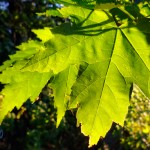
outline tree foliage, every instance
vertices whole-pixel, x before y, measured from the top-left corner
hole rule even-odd
[[[81,1],[69,0],[65,1],[61,0],[57,3],[65,4],[63,8],[50,10],[43,14],[61,17],[65,19],[66,22],[54,28],[46,28],[32,31],[38,36],[39,40],[31,40],[20,45],[16,54],[10,56],[10,60],[5,61],[0,68],[0,82],[5,85],[0,94],[4,97],[0,100],[0,121],[1,123],[6,114],[16,106],[18,109],[29,97],[33,102],[49,79],[49,85],[53,90],[54,98],[54,102],[57,109],[57,124],[58,126],[66,110],[77,108],[77,114],[76,114],[78,125],[81,125],[81,131],[86,135],[90,137],[89,146],[96,144],[101,136],[104,137],[110,128],[113,122],[123,125],[126,115],[128,111],[130,92],[133,83],[139,86],[142,91],[149,97],[150,93],[149,84],[150,86],[150,61],[149,57],[150,43],[150,31],[149,27],[150,23],[149,14],[150,16],[149,2],[145,1],[138,3],[119,1]]]

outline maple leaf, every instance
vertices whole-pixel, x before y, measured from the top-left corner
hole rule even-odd
[[[44,44],[45,48],[41,47],[39,47],[39,51],[32,57],[30,59],[24,66],[23,65],[21,71],[29,71],[48,72],[51,70],[56,74],[65,69],[70,65],[73,64],[77,64],[81,62],[93,63],[98,61],[104,58],[102,55],[103,55],[98,48],[99,47],[102,49],[108,49],[108,46],[101,43],[99,41],[102,37],[101,35],[104,31],[103,37],[107,38],[109,35],[109,31],[111,35],[111,33],[114,32],[113,28],[115,24],[108,14],[102,11],[94,11],[94,12],[88,9],[83,9],[83,11],[81,7],[76,7],[76,11],[73,13],[77,12],[77,16],[79,19],[76,23],[83,21],[84,21],[84,25],[84,26],[79,25],[75,26],[72,27],[71,23],[66,23],[59,27],[55,28],[51,30],[53,34],[53,38],[48,41]],[[61,14],[68,16],[68,15],[73,9],[72,7],[67,9],[63,8]],[[92,31],[91,32],[89,26],[94,26]],[[89,18],[85,21],[86,17],[90,14],[91,14]],[[108,41],[109,45],[113,45],[113,43]],[[101,34],[98,36],[93,36],[97,34]],[[112,35],[110,41],[114,38]],[[16,61],[15,65],[19,63],[21,63]],[[106,25],[103,26],[104,22]],[[107,32],[105,31],[110,30]],[[92,41],[91,39],[92,36]]]
[[[30,98],[33,103],[38,96],[42,89],[46,84],[52,75],[52,72],[47,73],[29,72],[20,72],[20,71],[13,68],[8,68],[10,69],[6,69],[1,75],[0,73],[0,82],[7,84],[5,86],[5,87],[1,92],[2,97],[0,105],[0,122],[2,122],[2,121],[9,111],[10,111],[15,107],[17,107],[19,109],[26,100]]]
[[[104,137],[111,126],[112,122],[115,122],[123,125],[124,120],[127,113],[128,109],[129,102],[128,102],[131,83],[134,82],[149,96],[150,91],[149,90],[149,78],[150,76],[149,65],[150,67],[148,57],[146,62],[146,56],[148,56],[149,51],[148,44],[142,52],[140,43],[143,47],[145,44],[142,39],[142,33],[140,37],[142,41],[137,45],[135,38],[137,32],[140,35],[137,30],[131,29],[134,31],[130,32],[126,30],[122,31],[118,30],[116,34],[116,40],[114,43],[114,47],[111,54],[109,59],[104,61],[89,65],[86,69],[78,79],[72,89],[73,93],[72,94],[72,101],[70,105],[71,108],[78,107],[77,117],[78,123],[81,123],[81,128],[83,133],[90,136],[90,140],[89,145],[91,146],[96,143],[100,137],[100,135]],[[126,40],[126,34],[129,34]]]
[[[137,84],[146,95],[150,96],[150,46],[149,44],[150,38],[148,29],[144,30],[143,26],[135,23],[134,16],[130,15],[126,10],[120,10],[122,14],[114,14],[119,11],[115,8],[110,11],[97,10],[92,10],[72,5],[69,7],[65,7],[59,11],[64,17],[70,17],[72,22],[64,24],[51,30],[50,37],[52,31],[53,38],[46,38],[40,37],[40,32],[35,32],[42,41],[37,51],[34,51],[26,55],[25,51],[20,51],[21,58],[17,57],[18,53],[12,56],[10,60],[2,66],[3,73],[0,76],[0,80],[3,84],[8,82],[11,86],[6,86],[2,92],[2,94],[6,96],[1,105],[7,106],[13,95],[11,90],[15,89],[19,89],[21,93],[16,99],[17,102],[23,96],[23,101],[20,102],[18,106],[26,99],[32,97],[32,91],[28,86],[24,79],[28,79],[32,87],[35,84],[42,74],[46,75],[45,80],[38,90],[41,89],[45,82],[54,74],[54,79],[50,86],[54,89],[55,105],[58,110],[58,125],[66,110],[78,107],[77,114],[77,118],[78,124],[81,124],[81,131],[86,135],[90,137],[89,145],[91,146],[97,143],[100,137],[105,136],[114,121],[122,126],[128,110],[130,88],[133,83]],[[13,68],[19,72],[19,77],[8,73],[7,68],[12,65]],[[79,70],[77,81],[76,79],[78,70],[76,66],[83,64],[84,61],[86,64],[81,71]],[[23,95],[23,90],[20,89],[25,84],[25,90],[29,88],[29,91],[27,95]],[[10,107],[7,111],[16,105],[12,102]],[[5,112],[3,115],[7,113],[4,108],[1,110]],[[35,78],[35,80],[30,80],[31,76]],[[23,80],[17,81],[20,78]],[[25,55],[25,59],[22,57]],[[8,69],[10,73],[12,71]],[[4,80],[6,76],[6,81]]]

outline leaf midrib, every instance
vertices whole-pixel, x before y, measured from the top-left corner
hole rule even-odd
[[[107,68],[106,75],[104,79],[103,86],[101,87],[103,87],[101,92],[100,95],[100,100],[105,86],[106,79],[110,65],[111,61],[111,59],[113,55],[114,50],[117,37],[117,31],[118,31],[117,29],[115,35],[114,40],[114,44],[112,50],[112,52],[110,56],[110,60]],[[94,118],[91,129],[91,132],[89,136],[91,136],[92,132],[93,134],[94,124],[96,119],[96,115],[97,116],[100,105],[100,101],[101,102],[99,99],[98,107],[96,108],[98,108],[95,114]],[[108,115],[109,115],[109,114],[108,113]]]

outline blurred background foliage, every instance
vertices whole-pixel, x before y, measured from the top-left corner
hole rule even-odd
[[[50,90],[48,86],[46,86],[41,93],[33,105],[29,100],[18,110],[15,109],[7,115],[0,128],[3,130],[4,134],[3,138],[0,138],[0,150],[88,150],[86,149],[93,150],[150,150],[150,100],[144,96],[140,90],[135,85],[131,98],[131,105],[123,128],[118,125],[113,124],[111,129],[107,135],[105,139],[100,139],[99,143],[91,148],[88,148],[88,137],[85,137],[76,126],[75,110],[73,111],[67,111],[65,116],[58,128],[56,128],[56,110],[53,106],[53,98],[50,94]],[[57,5],[52,5],[51,1],[47,0],[0,0],[0,65],[4,61],[9,58],[8,55],[15,53],[17,49],[15,47],[20,44],[20,43],[32,38],[33,39],[37,37],[30,30],[44,27],[53,27],[60,24],[65,21],[57,17],[36,16],[36,12],[42,13],[49,9],[57,7]],[[1,84],[0,88],[2,88]]]

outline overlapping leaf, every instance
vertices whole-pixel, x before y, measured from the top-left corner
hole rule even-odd
[[[47,72],[51,70],[55,73],[57,73],[65,69],[71,64],[80,63],[78,62],[84,61],[88,63],[93,63],[99,61],[100,59],[104,59],[103,52],[100,51],[98,47],[102,49],[108,49],[108,45],[104,45],[103,43],[99,42],[102,39],[104,39],[114,32],[113,26],[114,28],[115,24],[114,23],[108,14],[102,11],[92,11],[87,9],[83,9],[80,7],[73,7],[69,8],[64,8],[61,13],[65,16],[72,14],[72,17],[78,17],[78,20],[76,20],[76,23],[81,22],[85,23],[82,29],[81,25],[74,26],[72,27],[71,23],[67,23],[63,25],[52,30],[52,32],[54,36],[52,39],[45,43],[45,49],[41,50],[38,51],[30,60],[26,65],[22,66],[22,71],[32,71]],[[113,43],[108,41],[109,45],[113,45]],[[88,19],[86,20],[85,20],[88,15],[90,15]],[[99,34],[99,36],[93,36],[97,34]],[[92,31],[90,26],[93,26]],[[105,32],[105,34],[101,33]],[[92,39],[91,41],[91,37],[92,35]],[[113,38],[112,36],[109,38]]]
[[[0,105],[0,123],[1,123],[6,114],[10,111],[15,107],[20,108],[20,107],[26,100],[30,98],[33,102],[38,96],[42,89],[48,81],[52,75],[51,71],[47,73],[32,72],[26,71],[28,72],[22,72],[21,73],[20,68],[28,62],[30,58],[34,56],[39,50],[41,50],[45,49],[43,43],[36,41],[30,41],[26,43],[24,43],[17,47],[22,51],[18,51],[15,55],[11,55],[9,60],[5,62],[3,66],[0,66],[0,70],[3,74],[0,74],[0,82],[4,84],[5,84],[4,88],[1,92],[2,97]],[[14,67],[13,65],[15,62],[20,62]]]
[[[71,16],[72,23],[66,23],[52,30],[53,38],[44,38],[41,45],[38,49],[29,55],[25,55],[25,50],[19,53],[26,57],[17,58],[18,53],[10,58],[12,59],[4,65],[1,70],[4,70],[0,77],[0,82],[11,84],[6,86],[2,93],[5,97],[2,103],[2,107],[1,111],[3,116],[16,105],[20,106],[25,99],[32,97],[34,92],[33,87],[43,75],[45,75],[44,80],[39,88],[35,87],[35,92],[41,89],[52,74],[52,70],[56,76],[50,86],[54,89],[55,104],[58,109],[58,125],[66,110],[78,107],[77,116],[78,124],[81,124],[82,133],[90,137],[89,146],[96,144],[101,136],[105,136],[111,126],[113,121],[122,125],[128,109],[130,87],[133,82],[139,86],[147,96],[150,96],[150,44],[150,38],[148,29],[145,31],[141,25],[139,26],[129,21],[131,19],[127,12],[122,12],[123,20],[117,18],[115,14],[108,11],[86,9],[86,8],[70,6],[66,8],[61,9],[60,13],[65,17]],[[78,70],[76,66],[81,65],[84,61],[87,65],[81,72],[79,72],[77,80],[76,79]],[[16,94],[13,90],[18,91],[19,89],[19,94],[16,100],[18,104],[10,103],[12,97]],[[18,71],[17,75],[12,75],[15,70]],[[7,70],[7,66],[12,66],[12,73],[10,68]],[[6,105],[11,106],[6,109]],[[70,98],[71,89],[72,87],[72,93]],[[22,101],[18,102],[23,96]],[[24,90],[26,94],[22,94]]]
[[[29,72],[22,72],[15,70],[17,69],[10,68],[6,70],[0,75],[0,82],[1,82],[6,84],[4,89],[1,91],[1,95],[3,95],[3,99],[1,100],[0,107],[0,121],[1,123],[5,116],[5,115],[15,107],[20,108],[23,103],[29,98],[34,102],[35,100],[38,96],[42,89],[46,84],[52,75],[52,72],[47,73]]]
[[[55,105],[57,108],[57,127],[60,123],[60,120],[61,122],[63,115],[64,117],[65,112],[68,107],[67,105],[70,99],[71,89],[71,88],[75,82],[78,74],[78,66],[74,65],[71,65],[71,66],[61,72],[55,76],[54,80],[53,81],[50,86],[53,90],[53,91],[55,98]]]

